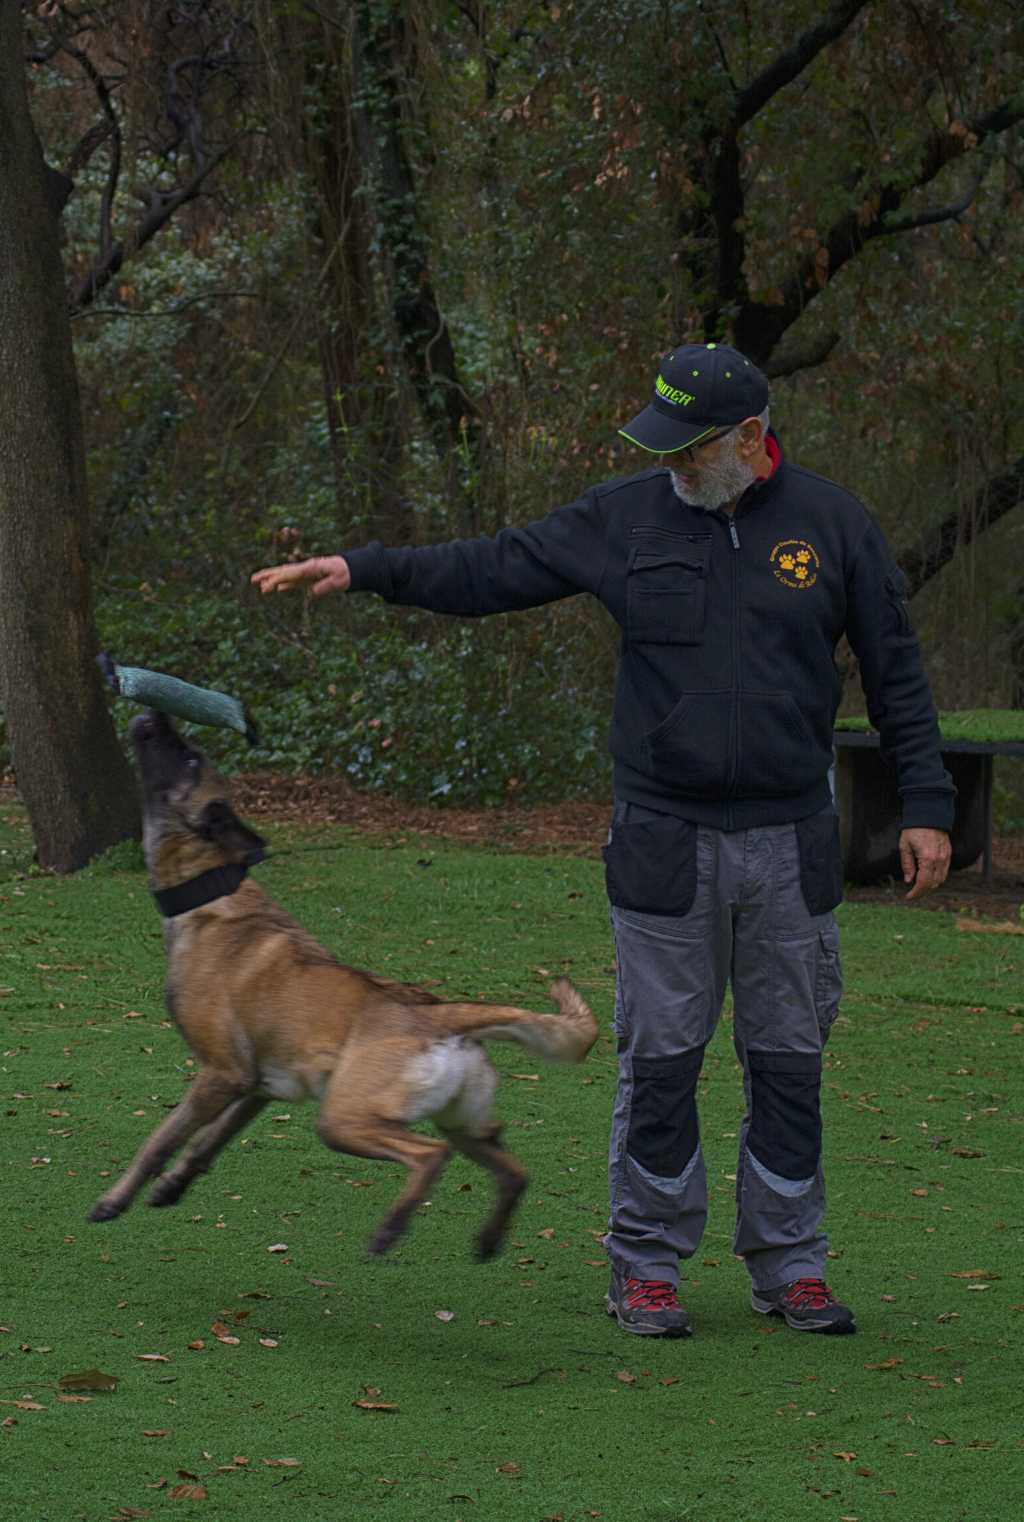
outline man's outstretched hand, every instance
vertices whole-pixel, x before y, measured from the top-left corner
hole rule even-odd
[[[328,556],[308,559],[304,561],[285,564],[259,570],[252,574],[251,581],[264,594],[289,591],[305,582],[312,582],[311,596],[318,597],[337,591],[342,592],[348,590],[351,580],[347,562],[342,556]]]
[[[904,881],[912,885],[906,899],[913,899],[940,886],[945,880],[949,870],[951,858],[950,836],[944,831],[928,828],[912,828],[901,831],[899,845]]]

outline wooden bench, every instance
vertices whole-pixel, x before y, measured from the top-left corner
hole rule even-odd
[[[866,721],[853,719],[847,729],[841,720],[834,733],[836,749],[836,792],[846,880],[856,883],[903,877],[898,850],[899,800],[893,768],[880,757],[878,734],[866,728]],[[1010,738],[984,739],[984,711],[968,714],[941,715],[943,761],[958,790],[955,821],[951,835],[953,871],[971,867],[981,858],[983,882],[990,884],[992,873],[992,806],[994,757],[1003,756],[1024,757],[1024,714],[993,713],[992,729]]]

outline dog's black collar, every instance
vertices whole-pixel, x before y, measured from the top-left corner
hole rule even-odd
[[[173,918],[205,905],[219,898],[235,893],[248,873],[248,867],[242,863],[229,863],[209,870],[184,883],[172,888],[154,891],[153,896],[162,915],[166,918]]]

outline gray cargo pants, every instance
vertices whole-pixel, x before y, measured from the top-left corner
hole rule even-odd
[[[617,1276],[678,1281],[679,1260],[696,1252],[707,1218],[707,1185],[698,1127],[696,1087],[706,1045],[716,1029],[728,980],[734,995],[734,1045],[743,1070],[746,1113],[739,1132],[734,1249],[746,1262],[755,1289],[768,1289],[804,1276],[824,1276],[827,1240],[819,1229],[825,1206],[819,1105],[822,1053],[842,992],[837,928],[831,910],[842,895],[837,825],[831,810],[794,824],[722,832],[621,802],[615,809],[605,857],[618,971],[615,1020],[620,1066],[610,1150],[610,1222],[605,1244]]]

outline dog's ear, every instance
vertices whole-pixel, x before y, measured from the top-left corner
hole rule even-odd
[[[204,807],[198,825],[198,833],[205,839],[222,847],[232,859],[243,861],[248,866],[254,865],[265,858],[265,840],[241,821],[227,802],[220,800],[213,800]]]

